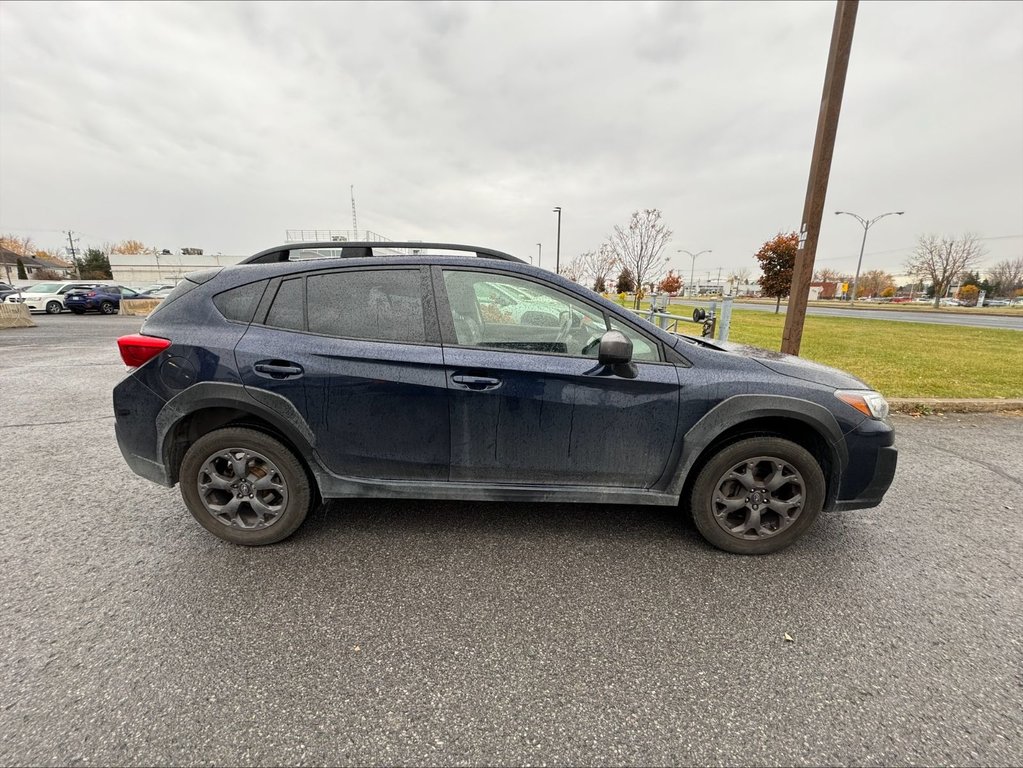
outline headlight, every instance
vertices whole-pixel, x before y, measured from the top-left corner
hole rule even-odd
[[[889,405],[882,395],[875,391],[839,390],[835,392],[837,398],[848,404],[867,416],[879,420],[885,419],[889,413]]]

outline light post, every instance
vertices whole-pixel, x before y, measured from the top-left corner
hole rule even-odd
[[[542,266],[541,260],[542,254],[542,244],[537,242],[538,251],[537,264],[538,268]]]
[[[868,220],[854,213],[843,211],[836,211],[834,215],[849,215],[857,219],[864,228],[864,232],[854,280],[850,306],[854,305],[856,299],[858,286],[858,279],[860,272],[867,234],[869,228],[882,218],[891,215],[903,215],[905,211],[888,212],[878,215],[872,219]]]
[[[553,212],[557,212],[558,221],[557,230],[556,253],[556,273],[560,275],[560,241],[561,219],[561,206],[553,207]]]
[[[695,270],[695,261],[697,257],[703,254],[712,252],[712,249],[707,249],[694,254],[687,250],[679,249],[676,251],[690,256],[692,260],[691,273],[691,277],[689,289],[689,296],[693,296],[694,285],[693,285]]]

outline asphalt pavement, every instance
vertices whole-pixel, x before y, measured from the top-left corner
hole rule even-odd
[[[1002,413],[895,419],[901,454],[896,480],[881,508],[824,516],[801,542],[775,556],[747,559],[711,549],[673,509],[602,506],[368,501],[335,502],[315,512],[294,538],[273,547],[246,550],[216,540],[192,521],[175,490],[152,485],[128,471],[115,444],[109,391],[125,373],[112,340],[139,327],[137,317],[38,317],[38,328],[0,330],[0,561],[0,765],[395,764],[1019,765],[1023,756],[1023,419]]]

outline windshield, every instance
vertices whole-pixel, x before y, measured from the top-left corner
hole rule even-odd
[[[63,284],[61,283],[41,283],[29,287],[23,290],[26,292],[41,293],[56,293]]]

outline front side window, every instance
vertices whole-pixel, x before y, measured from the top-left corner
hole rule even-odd
[[[462,270],[444,270],[444,281],[457,345],[516,351],[537,352],[597,358],[599,339],[609,327],[603,312],[570,295],[548,286],[512,276]],[[659,353],[656,345],[622,324],[614,322],[610,326],[622,330],[634,343],[634,359],[658,361]]]

